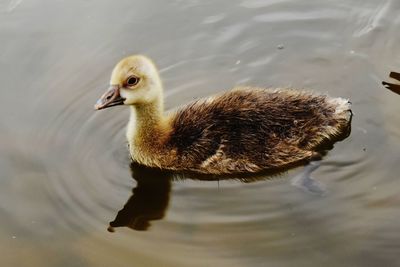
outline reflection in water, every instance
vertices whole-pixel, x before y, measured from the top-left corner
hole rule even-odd
[[[171,186],[171,175],[169,172],[163,171],[132,163],[130,167],[133,179],[137,180],[137,186],[133,190],[133,194],[124,206],[122,210],[119,211],[114,221],[110,222],[110,227],[107,229],[111,232],[114,231],[113,227],[117,227],[126,226],[132,229],[141,231],[148,229],[152,220],[158,220],[163,218],[168,205]]]
[[[393,92],[399,94],[400,96],[400,84],[396,84],[390,83],[383,81],[382,83],[385,87]],[[399,81],[400,81],[400,73],[395,72],[391,72],[389,76],[390,77]]]

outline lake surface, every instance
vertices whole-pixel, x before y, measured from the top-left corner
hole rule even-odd
[[[190,0],[160,1],[62,1],[2,0],[0,4],[0,78],[1,82],[0,129],[0,266],[272,266],[399,266],[400,238],[400,96],[382,86],[381,80],[389,81],[389,71],[400,71],[400,1],[357,0],[321,1],[270,0],[210,1]],[[166,108],[172,109],[194,99],[244,84],[269,87],[292,86],[352,99],[354,115],[351,135],[329,152],[312,176],[327,188],[324,195],[307,193],[291,185],[291,179],[301,172],[301,167],[274,179],[245,183],[231,180],[225,181],[167,180],[160,176],[146,180],[146,170],[133,170],[132,180],[125,138],[125,126],[130,112],[124,106],[97,112],[93,110],[94,103],[107,87],[112,68],[120,58],[135,53],[147,54],[159,65],[164,83]],[[107,231],[108,223],[114,220],[129,198],[130,200],[115,222],[133,226],[116,228],[114,234]],[[121,218],[127,211],[134,221]]]

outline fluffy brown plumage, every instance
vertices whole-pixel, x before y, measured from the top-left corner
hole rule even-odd
[[[198,100],[166,115],[163,115],[162,88],[157,71],[151,61],[142,56],[134,56],[123,60],[114,68],[111,85],[121,88],[119,93],[124,103],[132,106],[131,118],[127,133],[132,159],[137,162],[148,166],[166,169],[190,171],[213,174],[251,173],[290,167],[317,158],[322,147],[331,144],[349,134],[351,117],[350,103],[344,99],[290,89],[237,88],[213,97]],[[127,79],[133,75],[141,79],[132,89],[127,84]],[[115,101],[109,105],[115,105]]]
[[[249,88],[228,92],[214,98],[196,101],[180,109],[172,119],[172,131],[164,144],[168,148],[176,151],[176,160],[174,164],[182,168],[201,172],[216,173],[254,172],[294,165],[300,161],[309,160],[318,156],[317,152],[319,147],[335,141],[348,131],[349,121],[351,115],[348,101],[339,100],[343,112],[337,112],[335,101],[325,96],[285,89],[278,90]]]

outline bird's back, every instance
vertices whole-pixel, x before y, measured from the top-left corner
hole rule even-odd
[[[167,145],[176,151],[176,157],[182,168],[205,172],[238,172],[257,171],[267,168],[279,167],[311,157],[313,148],[322,142],[328,140],[339,133],[346,123],[346,119],[336,116],[337,107],[331,103],[332,99],[325,96],[287,89],[268,89],[240,88],[214,97],[198,100],[178,110],[172,122],[172,132]]]

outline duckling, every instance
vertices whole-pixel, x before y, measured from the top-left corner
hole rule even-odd
[[[172,112],[164,113],[163,100],[163,86],[156,66],[150,59],[142,55],[133,55],[121,60],[113,69],[109,88],[96,103],[95,109],[98,110],[118,105],[126,105],[130,107],[130,118],[127,128],[126,136],[128,141],[130,154],[133,161],[147,166],[170,170],[188,171],[206,174],[227,174],[256,173],[261,171],[287,168],[319,158],[321,154],[317,151],[323,146],[342,139],[349,133],[352,115],[349,101],[342,98],[332,98],[325,95],[312,93],[307,91],[281,88],[274,89],[268,88],[241,87],[190,103]]]

